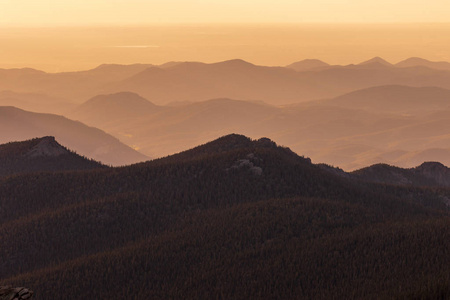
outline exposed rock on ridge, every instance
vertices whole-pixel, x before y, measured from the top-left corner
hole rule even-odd
[[[59,144],[56,142],[55,138],[51,136],[47,136],[40,139],[39,143],[32,148],[26,155],[27,156],[32,157],[47,156],[51,156],[56,157],[64,154],[68,154],[69,152]]]
[[[23,287],[20,287],[14,288],[10,286],[0,286],[0,300],[23,300],[30,299],[32,298],[34,293],[33,291]]]

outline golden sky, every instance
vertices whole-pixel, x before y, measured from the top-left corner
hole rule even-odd
[[[238,58],[257,64],[278,66],[309,58],[321,59],[331,64],[345,64],[358,63],[376,56],[380,56],[393,63],[415,56],[435,61],[450,61],[450,24],[357,24],[334,24],[272,25],[176,25],[89,27],[35,28],[0,28],[0,68],[30,67],[53,72],[88,69],[104,63],[115,63],[122,64],[143,63],[160,64],[170,61],[191,61],[214,62]]]
[[[393,63],[414,56],[436,61],[443,60],[450,61],[450,0],[249,0],[0,0],[0,68],[31,67],[54,72],[92,68],[103,63],[117,63],[121,64],[144,63],[160,64],[170,61],[193,61],[214,62],[238,58],[257,64],[268,65],[284,65],[307,58],[317,58],[332,64],[342,64],[357,63],[379,55]]]
[[[283,22],[370,22],[448,22],[450,18],[450,0],[445,0],[0,0],[0,26],[29,26],[117,24],[184,23],[237,23],[248,22],[252,23]]]

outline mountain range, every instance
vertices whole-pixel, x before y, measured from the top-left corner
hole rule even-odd
[[[136,93],[158,105],[174,102],[191,101],[202,101],[215,98],[229,98],[247,100],[258,100],[277,105],[334,97],[360,89],[383,85],[404,85],[420,87],[431,86],[450,88],[450,70],[445,62],[432,62],[421,59],[412,58],[394,65],[380,58],[375,58],[357,65],[335,66],[315,60],[309,60],[298,62],[286,67],[271,67],[255,65],[238,59],[209,64],[196,62],[174,62],[158,66],[145,64],[125,65],[102,65],[94,69],[80,72],[48,73],[32,69],[0,69],[0,90],[8,90],[20,93],[42,93],[50,97],[64,99],[69,103],[80,103],[99,94],[109,94],[127,91]]]
[[[314,59],[299,61],[284,67],[260,66],[238,59],[215,63],[173,61],[162,65],[144,64],[123,65],[105,64],[93,69],[79,72],[49,73],[32,69],[0,69],[0,275],[0,297],[34,296],[38,299],[444,299],[450,298],[450,214],[450,63],[434,62],[415,57],[393,64],[378,56],[358,64],[333,65]]]
[[[425,161],[438,161],[449,165],[450,141],[447,130],[450,111],[450,90],[434,87],[414,87],[389,85],[363,89],[330,99],[307,102],[293,105],[275,106],[255,101],[254,102],[221,98],[201,102],[172,105],[158,106],[133,93],[120,93],[95,97],[68,113],[66,117],[100,128],[150,157],[162,157],[208,141],[222,135],[237,132],[253,137],[267,136],[291,148],[312,158],[315,162],[335,165],[349,171],[377,163],[386,163],[403,167],[413,167]]]
[[[136,298],[140,299],[171,298],[197,299],[202,298],[306,298],[323,299],[356,297],[366,299],[393,298],[446,298],[450,293],[450,262],[446,256],[449,246],[448,190],[439,185],[432,188],[422,187],[423,182],[402,185],[372,182],[370,175],[360,179],[343,176],[341,171],[319,166],[266,138],[253,140],[241,135],[232,134],[169,157],[121,168],[100,168],[84,171],[60,171],[24,174],[0,178],[0,256],[0,285],[26,286],[34,291],[36,299],[57,299],[60,294],[69,299],[92,298]],[[436,165],[418,167],[423,176]],[[12,146],[28,149],[34,140]]]

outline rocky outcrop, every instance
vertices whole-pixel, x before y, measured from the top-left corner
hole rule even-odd
[[[47,136],[40,139],[39,143],[38,143],[25,155],[30,157],[51,156],[56,157],[64,154],[68,154],[70,153],[66,149],[56,142],[55,138],[51,136]]]
[[[34,292],[26,288],[22,287],[18,287],[14,288],[10,286],[0,286],[0,300],[24,300],[31,299],[33,296]]]
[[[421,165],[413,169],[416,173],[420,174],[427,178],[429,178],[433,180],[439,184],[441,186],[443,186],[450,187],[450,169],[448,168],[444,165],[438,162],[426,162]]]

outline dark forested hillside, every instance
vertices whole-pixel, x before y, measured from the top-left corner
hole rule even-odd
[[[170,157],[130,166],[77,172],[26,174],[0,178],[0,258],[0,285],[26,286],[35,292],[35,299],[252,299],[271,299],[418,298],[443,299],[450,296],[449,215],[445,200],[450,194],[445,188],[424,188],[377,184],[348,178],[331,173],[267,139],[252,140],[240,135],[229,135],[212,142]]]
[[[22,142],[13,142],[6,144],[0,145],[0,177],[16,174],[34,172],[54,171],[83,170],[105,167],[99,163],[80,156],[64,147],[57,142],[54,137],[47,137],[37,138]]]
[[[422,186],[441,186],[450,187],[450,169],[442,164],[437,162],[426,162],[414,168],[405,169],[383,164],[378,164],[352,172],[351,173],[352,177],[368,181],[388,184]]]

